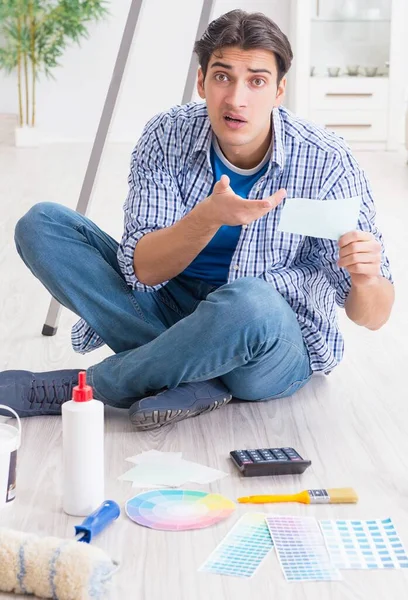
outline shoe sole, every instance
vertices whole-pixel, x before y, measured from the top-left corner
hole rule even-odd
[[[194,411],[188,410],[144,410],[138,411],[129,416],[131,423],[135,426],[136,430],[143,431],[147,431],[157,429],[183,420],[189,418],[208,413],[223,407],[231,401],[232,395],[228,394],[221,400],[216,400],[209,405],[198,409]]]

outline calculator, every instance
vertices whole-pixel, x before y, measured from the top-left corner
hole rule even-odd
[[[303,459],[297,451],[290,447],[284,447],[282,448],[268,448],[244,450],[235,450],[230,452],[231,459],[243,476],[265,476],[272,475],[301,474],[311,465],[311,461]]]

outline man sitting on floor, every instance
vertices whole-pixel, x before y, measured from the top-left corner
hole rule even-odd
[[[250,401],[260,401],[290,396],[307,383],[314,371],[330,373],[343,358],[343,339],[337,324],[336,303],[356,323],[376,331],[388,320],[394,300],[394,288],[381,234],[375,224],[375,210],[369,184],[345,143],[336,135],[299,118],[281,106],[292,57],[289,41],[273,21],[261,14],[234,10],[213,21],[194,47],[199,59],[198,92],[206,102],[176,106],[149,121],[132,155],[123,237],[120,245],[87,218],[57,203],[39,203],[17,222],[15,237],[17,249],[26,265],[56,299],[81,317],[71,333],[74,350],[84,354],[106,343],[115,354],[86,370],[95,397],[113,406],[126,408],[137,429],[147,430],[222,407],[233,397]],[[277,231],[286,196],[338,202],[357,195],[362,199],[357,230],[345,233],[338,242]],[[62,403],[70,398],[79,370],[46,372],[6,371],[0,374],[0,403],[11,405],[21,416],[60,414]]]

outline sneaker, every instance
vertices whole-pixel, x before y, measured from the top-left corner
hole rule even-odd
[[[135,425],[137,430],[144,431],[155,429],[160,427],[215,410],[224,406],[232,399],[232,395],[219,379],[214,379],[206,381],[186,383],[172,389],[166,389],[156,394],[137,401],[129,408],[129,419]]]
[[[79,370],[65,370],[36,373],[20,370],[0,371],[0,403],[14,409],[20,417],[47,415],[61,415],[61,405],[68,400],[72,399],[72,389],[77,384]],[[0,416],[11,416],[8,412],[0,409]]]

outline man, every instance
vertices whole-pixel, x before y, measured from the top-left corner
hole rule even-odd
[[[219,408],[233,398],[258,401],[289,396],[306,384],[315,370],[329,374],[343,357],[343,339],[337,325],[336,302],[356,324],[375,330],[388,321],[394,298],[393,283],[381,235],[374,223],[375,210],[368,182],[346,145],[333,134],[297,118],[281,106],[292,56],[290,44],[277,25],[263,15],[234,10],[213,21],[194,47],[199,59],[198,92],[207,103],[190,103],[157,115],[147,124],[132,156],[123,237],[119,245],[88,219],[60,205],[49,203],[36,204],[16,225],[16,245],[21,258],[57,300],[82,317],[71,333],[74,350],[84,353],[106,343],[115,353],[86,372],[95,397],[117,407],[129,408],[130,418],[138,430],[150,429]],[[362,197],[358,228],[342,236],[338,242],[280,232],[277,227],[286,196],[338,201],[355,195]],[[8,371],[0,375],[0,402],[9,404],[23,416],[59,413],[77,380],[78,370],[35,374],[24,371]]]

